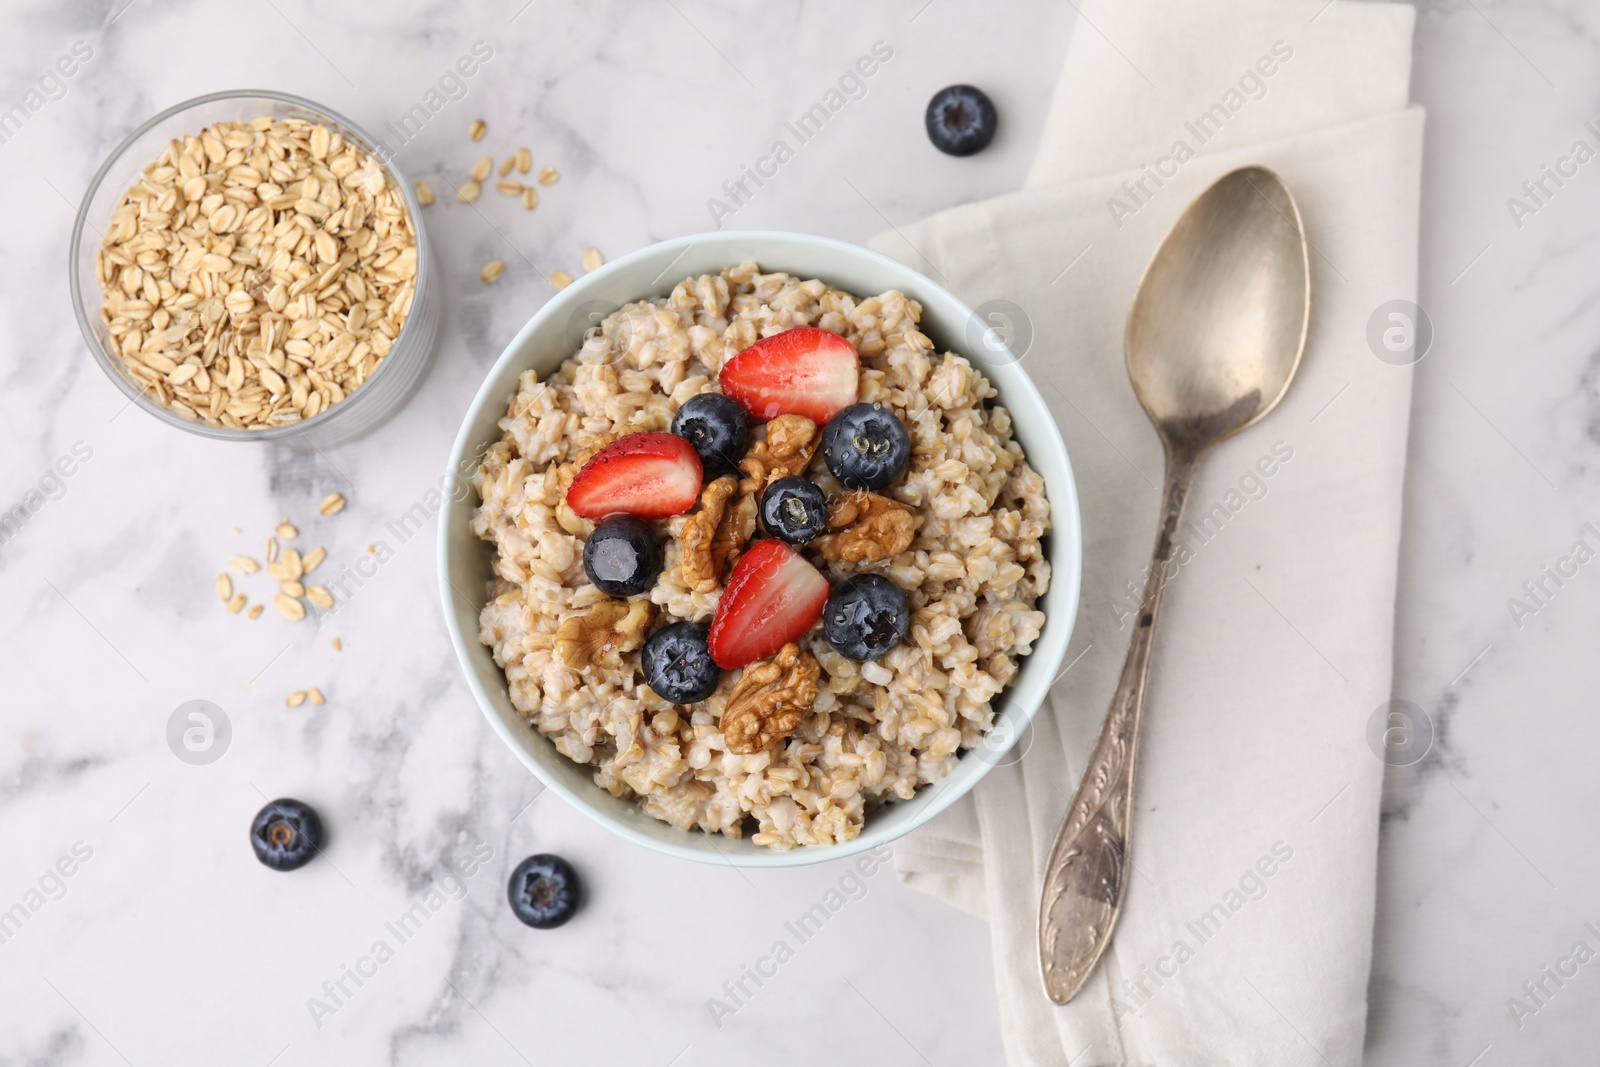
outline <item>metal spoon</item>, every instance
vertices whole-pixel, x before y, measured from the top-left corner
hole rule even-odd
[[[1133,388],[1161,438],[1166,455],[1160,526],[1140,612],[1120,679],[1095,748],[1046,866],[1040,914],[1040,955],[1046,992],[1055,1003],[1067,1003],[1079,990],[1108,946],[1124,898],[1138,735],[1156,623],[1184,505],[1202,458],[1220,441],[1258,420],[1280,401],[1298,368],[1306,339],[1310,294],[1307,244],[1296,203],[1275,172],[1251,166],[1223,176],[1186,210],[1145,268],[1125,329],[1126,360]]]

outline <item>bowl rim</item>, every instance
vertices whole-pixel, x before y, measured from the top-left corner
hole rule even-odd
[[[469,658],[480,646],[476,630],[465,634],[453,611],[450,566],[453,554],[450,526],[461,508],[477,509],[478,495],[473,491],[447,495],[439,516],[437,563],[442,612],[457,660],[480,711],[498,736],[534,776],[584,815],[622,838],[655,852],[695,862],[746,868],[800,867],[849,857],[889,843],[926,824],[971,790],[996,764],[952,786],[949,778],[921,786],[912,800],[894,800],[895,805],[921,804],[914,821],[890,835],[874,834],[871,819],[855,839],[837,844],[755,852],[708,851],[655,838],[612,816],[544,770],[524,745],[528,736],[552,744],[524,721],[517,732],[498,715]],[[556,317],[582,305],[586,293],[608,275],[647,259],[677,250],[679,258],[693,245],[775,242],[807,244],[824,253],[843,254],[917,279],[920,289],[914,300],[929,292],[970,317],[976,314],[964,301],[911,266],[875,250],[834,238],[779,230],[724,230],[683,236],[649,244],[584,275],[538,308],[484,373],[484,379],[467,408],[450,450],[445,479],[472,477],[462,462],[478,443],[468,436],[487,403],[503,407],[508,399],[492,383],[532,337]],[[1047,618],[1046,631],[1055,650],[1051,671],[1060,665],[1074,630],[1079,608],[1083,546],[1079,498],[1069,456],[1058,425],[1051,419],[1046,441],[1061,469],[1060,485],[1045,484],[1051,507],[1052,533],[1070,534],[1070,559],[1061,560],[1051,551],[1051,589],[1067,582],[1067,618]],[[1008,391],[1027,391],[1042,409],[1046,404],[1031,378],[1014,356],[1009,364],[1018,374]],[[1048,685],[1036,702],[1007,705],[1017,709],[1021,727],[1029,727],[1048,696]],[[1043,663],[1038,643],[1018,672]],[[995,757],[1003,756],[1023,733],[1020,727]],[[632,299],[655,299],[658,294],[646,292]],[[716,836],[696,831],[680,831],[712,839]],[[676,256],[653,284],[677,263]]]
[[[362,150],[381,164],[402,194],[416,234],[418,263],[412,308],[423,305],[424,290],[435,284],[430,267],[432,249],[413,190],[394,161],[394,153],[364,128],[340,112],[298,95],[270,89],[229,89],[199,95],[169,106],[140,124],[109,152],[90,180],[77,209],[68,251],[69,290],[76,319],[94,360],[118,388],[135,405],[168,425],[214,440],[240,442],[275,441],[295,437],[324,424],[341,411],[342,403],[334,405],[305,420],[260,430],[239,430],[187,419],[154,402],[121,372],[115,355],[107,352],[94,332],[91,311],[80,281],[80,252],[92,202],[114,166],[152,129],[169,119],[208,104],[237,99],[266,99],[297,107],[328,119],[359,136]],[[413,317],[409,312],[391,348],[399,347],[413,326]],[[392,362],[386,357],[360,387],[370,386]],[[97,304],[93,316],[100,312]]]

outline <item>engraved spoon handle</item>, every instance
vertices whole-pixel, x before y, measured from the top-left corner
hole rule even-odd
[[[1067,1003],[1081,987],[1108,946],[1124,897],[1137,745],[1152,646],[1176,534],[1201,456],[1167,443],[1161,524],[1126,660],[1098,740],[1056,840],[1045,871],[1039,921],[1041,967],[1047,993],[1056,1004]]]

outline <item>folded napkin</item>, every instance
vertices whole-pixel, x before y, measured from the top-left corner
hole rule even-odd
[[[1005,1042],[1013,1065],[1349,1065],[1362,1059],[1382,763],[1367,742],[1368,725],[1390,694],[1392,621],[1411,370],[1376,356],[1369,321],[1391,326],[1384,303],[1415,298],[1422,112],[1407,106],[1412,8],[1397,5],[1291,0],[1084,0],[1028,187],[1021,192],[948,211],[877,238],[875,246],[941,279],[972,305],[1003,299],[1023,309],[1033,334],[1023,360],[1058,420],[1074,464],[1083,513],[1084,582],[1068,668],[1020,744],[1021,760],[999,768],[943,817],[896,845],[901,877],[991,921]],[[1101,967],[1071,1004],[1058,1008],[1044,996],[1036,954],[1041,872],[1114,690],[1157,523],[1161,448],[1126,379],[1123,322],[1145,263],[1184,208],[1221,174],[1250,163],[1275,168],[1297,199],[1312,246],[1312,323],[1302,369],[1279,409],[1211,454],[1191,495],[1183,539],[1193,554],[1169,586],[1149,684],[1125,911]]]

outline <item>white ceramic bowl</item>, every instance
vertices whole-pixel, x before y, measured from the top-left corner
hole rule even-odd
[[[789,867],[840,858],[888,843],[933,818],[970,789],[995,765],[1017,757],[1012,753],[1059,671],[1075,620],[1080,584],[1081,538],[1077,494],[1065,446],[1048,409],[1027,374],[962,301],[917,272],[876,252],[832,239],[783,232],[729,231],[669,240],[625,256],[574,282],[539,309],[505,349],[474,399],[455,441],[446,478],[450,488],[441,515],[439,564],[446,623],[469,684],[491,726],[537,777],[574,806],[621,836],[660,852],[692,860],[746,867]],[[1052,510],[1052,529],[1045,546],[1053,578],[1040,606],[1047,620],[1032,653],[1022,659],[1014,683],[995,700],[999,715],[986,744],[965,754],[947,778],[870,813],[858,838],[846,843],[778,851],[697,831],[685,832],[646,814],[636,802],[615,798],[592,782],[592,768],[571,761],[517,714],[490,648],[479,642],[479,614],[491,574],[492,545],[475,537],[469,526],[478,498],[467,484],[481,452],[502,436],[497,426],[515,392],[519,375],[532,367],[544,378],[579,349],[585,331],[624,303],[667,294],[681,279],[747,262],[824,282],[863,298],[895,288],[923,307],[922,327],[940,350],[962,353],[983,369],[1012,413],[1015,433],[1033,467],[1043,476]]]

